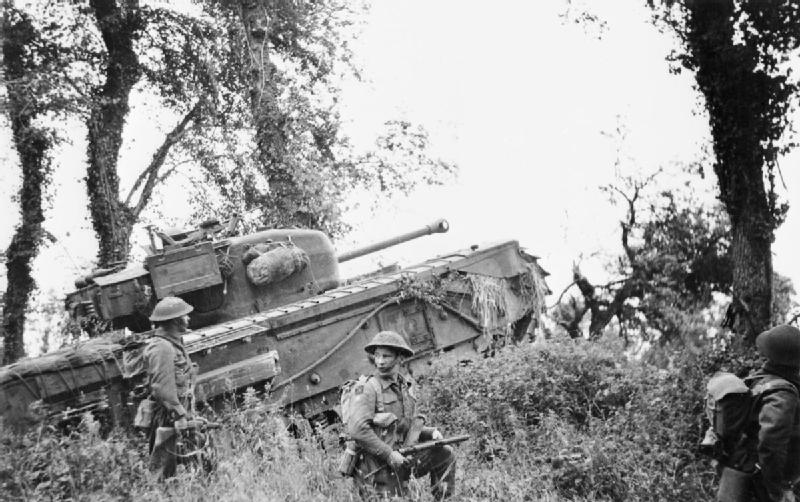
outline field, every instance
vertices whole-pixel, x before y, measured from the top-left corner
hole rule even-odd
[[[422,380],[422,407],[429,420],[447,435],[469,433],[473,438],[456,449],[459,465],[455,500],[572,501],[679,501],[712,499],[715,473],[710,462],[695,452],[702,430],[702,389],[705,376],[725,359],[725,355],[675,356],[662,368],[639,362],[629,362],[618,349],[592,343],[564,340],[508,347],[491,357],[466,366],[438,362]],[[349,481],[335,472],[339,449],[322,445],[335,443],[335,438],[294,438],[287,433],[281,417],[266,411],[254,394],[247,394],[244,403],[224,415],[224,428],[215,434],[218,465],[210,476],[196,469],[179,468],[179,476],[163,485],[148,476],[144,441],[117,429],[102,439],[90,419],[68,436],[44,428],[19,437],[0,430],[0,497],[4,500],[274,500],[287,501],[358,500]],[[411,500],[431,500],[425,479],[412,484]]]

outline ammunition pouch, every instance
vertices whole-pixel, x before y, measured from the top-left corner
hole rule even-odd
[[[345,443],[345,448],[340,457],[338,464],[338,470],[341,475],[345,477],[352,477],[354,474],[356,465],[358,462],[360,455],[359,448],[355,441],[351,440],[347,440]]]

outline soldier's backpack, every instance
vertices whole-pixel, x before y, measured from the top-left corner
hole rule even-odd
[[[798,392],[796,387],[785,379],[776,376],[760,380],[756,383],[744,380],[729,372],[718,372],[711,377],[707,383],[706,390],[705,407],[707,418],[710,424],[700,445],[700,451],[726,464],[736,449],[744,445],[749,431],[757,432],[757,420],[762,400],[766,395],[781,390],[788,390],[797,396]]]
[[[341,391],[340,404],[342,423],[346,425],[350,419],[351,409],[350,404],[357,391],[365,385],[372,385],[375,390],[378,397],[376,405],[376,411],[380,413],[384,412],[384,406],[382,398],[382,390],[379,382],[375,379],[368,376],[361,375],[358,379],[346,381],[341,387]]]
[[[376,379],[362,375],[356,380],[348,380],[341,386],[340,409],[342,422],[346,431],[352,413],[351,402],[358,392],[363,392],[364,385],[372,385],[376,391],[377,395],[376,411],[379,413],[384,413],[384,406],[380,384]],[[340,443],[345,447],[339,461],[338,470],[343,476],[348,477],[352,476],[359,457],[360,453],[354,441],[344,431],[340,436]]]

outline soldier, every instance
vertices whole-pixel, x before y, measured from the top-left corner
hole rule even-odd
[[[177,430],[186,428],[190,410],[195,376],[195,370],[182,342],[182,334],[187,331],[189,319],[188,315],[194,308],[178,297],[166,297],[157,303],[149,319],[154,323],[156,330],[143,351],[147,369],[147,378],[150,394],[149,398],[155,403],[149,437],[150,461],[150,470],[158,475],[159,480],[175,476],[177,462],[176,451],[177,436],[173,435],[167,439],[156,442],[156,432],[159,427],[173,427]]]
[[[364,494],[366,486],[372,486],[381,495],[403,495],[410,475],[421,477],[430,474],[433,495],[437,500],[451,496],[454,490],[455,470],[455,460],[451,446],[438,446],[405,458],[395,447],[411,445],[417,442],[442,439],[441,433],[434,428],[423,426],[424,418],[416,414],[415,383],[407,376],[400,374],[399,370],[405,357],[412,356],[413,352],[401,335],[392,331],[384,331],[377,334],[365,348],[369,358],[376,371],[366,379],[360,379],[352,390],[352,397],[347,410],[343,410],[347,433],[361,452],[353,474],[360,491]]]
[[[757,349],[767,361],[760,370],[745,380],[752,390],[755,386],[778,381],[774,391],[766,393],[757,400],[756,413],[751,428],[747,430],[738,452],[734,454],[737,459],[736,465],[723,468],[717,500],[721,502],[743,502],[755,499],[760,502],[791,502],[795,500],[792,490],[793,484],[800,476],[800,399],[797,394],[800,387],[800,329],[787,325],[780,325],[758,335],[756,342]]]

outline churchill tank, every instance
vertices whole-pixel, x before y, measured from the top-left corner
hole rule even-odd
[[[249,387],[258,391],[266,401],[318,424],[338,421],[338,390],[345,381],[372,371],[362,348],[378,331],[393,330],[403,335],[416,354],[405,362],[410,373],[422,374],[434,358],[452,358],[463,361],[486,354],[499,344],[519,340],[530,333],[543,309],[547,272],[514,240],[473,245],[405,267],[392,266],[343,280],[338,264],[424,236],[448,231],[447,220],[437,220],[416,230],[339,254],[323,232],[300,229],[268,229],[238,236],[236,216],[225,221],[209,220],[188,231],[150,229],[150,248],[142,264],[98,270],[76,280],[76,290],[66,296],[65,306],[86,339],[43,356],[24,359],[0,369],[0,418],[18,430],[42,421],[66,423],[91,412],[108,424],[130,425],[139,401],[146,396],[142,350],[152,332],[148,317],[158,299],[178,295],[194,307],[184,343],[199,372],[195,393],[197,407],[217,408]]]

